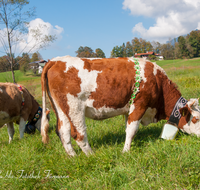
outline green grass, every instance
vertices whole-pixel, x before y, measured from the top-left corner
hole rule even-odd
[[[181,190],[193,190],[200,189],[200,139],[195,136],[179,133],[175,140],[171,141],[165,141],[159,138],[165,120],[155,124],[151,124],[147,127],[140,126],[139,130],[131,145],[131,151],[122,155],[122,151],[125,140],[125,131],[124,118],[120,116],[102,121],[86,120],[89,143],[96,154],[86,157],[73,139],[72,144],[78,156],[71,158],[65,153],[64,148],[55,132],[56,120],[54,113],[51,111],[50,132],[50,143],[44,146],[41,141],[41,136],[38,131],[33,135],[26,135],[21,141],[19,138],[18,126],[14,126],[16,131],[12,144],[8,144],[8,136],[6,127],[1,128],[0,141],[1,150],[0,157],[0,185],[1,189],[99,189],[142,189],[159,189],[170,190],[174,189]],[[181,60],[156,62],[165,69],[170,79],[177,83],[182,94],[185,98],[200,97],[200,67],[200,59],[193,60]],[[29,76],[24,76],[25,80],[18,81],[23,84],[33,93],[37,100],[41,103],[41,94],[40,77],[33,77],[28,80]]]

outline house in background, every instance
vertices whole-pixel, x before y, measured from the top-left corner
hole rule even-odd
[[[152,51],[153,52],[141,53],[135,53],[134,57],[138,58],[136,57],[140,58],[138,57],[143,58],[150,58],[150,55],[152,55],[156,56],[158,60],[163,60],[163,56],[159,55],[161,54],[156,54]]]
[[[43,68],[47,62],[48,61],[42,60],[38,61],[37,61],[29,63],[31,65],[31,69],[36,71],[37,70],[38,70],[38,74],[41,74],[43,69]]]

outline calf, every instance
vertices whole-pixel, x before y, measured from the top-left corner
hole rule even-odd
[[[19,126],[20,138],[22,138],[24,134],[25,128],[25,124],[27,128],[26,131],[29,132],[31,128],[33,131],[35,126],[40,132],[41,122],[42,109],[40,108],[38,103],[25,87],[12,83],[0,83],[0,127],[1,127],[5,124],[7,124],[7,128],[9,137],[9,144],[13,138],[14,133],[14,129],[13,122],[14,122],[20,125]],[[46,113],[45,114],[49,114],[49,111]],[[26,125],[27,120],[29,123]]]
[[[56,130],[67,153],[72,156],[76,154],[71,144],[71,135],[86,155],[92,152],[87,137],[85,121],[85,116],[94,119],[99,120],[121,115],[126,115],[126,138],[123,152],[130,151],[131,142],[137,131],[141,122],[144,125],[164,119],[174,122],[177,128],[190,134],[195,134],[200,136],[200,124],[199,120],[200,116],[197,99],[191,99],[188,101],[184,99],[174,83],[168,78],[164,70],[157,65],[145,59],[123,58],[95,59],[74,58],[69,56],[58,57],[51,60],[46,64],[43,70],[41,80],[42,86],[43,108],[43,112],[46,108],[46,91],[57,118],[57,126]],[[48,135],[47,133],[49,125],[44,113],[43,113],[41,130],[43,143],[48,143]],[[163,136],[169,132],[165,129]]]

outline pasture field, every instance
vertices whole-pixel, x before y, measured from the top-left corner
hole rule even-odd
[[[1,189],[22,189],[26,190],[41,189],[54,190],[61,189],[120,189],[127,190],[131,189],[142,190],[150,189],[161,190],[170,190],[174,189],[181,190],[192,190],[200,189],[200,138],[179,132],[175,140],[170,141],[166,141],[159,138],[163,126],[166,121],[162,121],[156,124],[150,124],[147,128],[141,125],[137,134],[132,143],[131,150],[129,153],[122,154],[122,150],[125,142],[125,129],[124,118],[121,116],[101,121],[97,121],[86,119],[88,136],[89,142],[95,154],[88,157],[82,152],[73,139],[72,140],[73,147],[77,153],[76,157],[70,158],[65,152],[60,140],[55,132],[56,120],[54,113],[51,110],[50,133],[50,143],[47,145],[42,145],[41,136],[38,131],[33,135],[26,134],[20,141],[18,127],[16,124],[14,139],[12,143],[8,145],[8,136],[6,127],[0,128],[0,185]],[[157,62],[166,72],[171,80],[177,84],[183,96],[188,99],[200,97],[200,59],[193,59],[191,60],[179,60],[163,61]],[[41,105],[41,88],[39,76],[35,77],[30,75],[23,76],[19,73],[18,83],[25,85]],[[0,73],[0,81],[4,82],[2,78],[2,73]]]

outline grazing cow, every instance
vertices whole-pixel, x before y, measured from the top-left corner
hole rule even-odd
[[[126,138],[123,152],[129,151],[131,146],[131,142],[137,131],[141,122],[144,125],[164,119],[169,119],[174,108],[177,107],[179,115],[181,114],[177,127],[186,133],[200,135],[200,125],[199,121],[200,113],[198,107],[198,99],[191,99],[188,101],[181,97],[181,94],[174,83],[168,78],[164,70],[156,64],[144,59],[124,58],[90,59],[66,56],[54,58],[47,63],[44,68],[41,79],[42,86],[43,110],[46,110],[46,91],[57,118],[57,124],[56,131],[67,153],[72,156],[76,154],[71,145],[71,136],[75,139],[77,143],[86,155],[92,152],[87,138],[85,120],[85,116],[96,120],[100,120],[120,115],[126,115]],[[48,143],[49,138],[47,133],[49,125],[44,113],[43,113],[41,129],[42,139],[43,143]]]
[[[9,144],[13,138],[14,132],[13,122],[19,124],[20,139],[24,136],[25,126],[26,125],[26,130],[29,134],[30,133],[30,129],[35,130],[35,126],[40,132],[41,122],[42,108],[40,108],[38,103],[25,87],[12,83],[0,83],[0,127],[1,127],[5,124],[7,124],[7,128],[9,137]],[[50,110],[48,110],[46,114],[48,114]],[[27,120],[28,122],[27,126],[26,124]],[[49,116],[46,117],[49,118]]]

